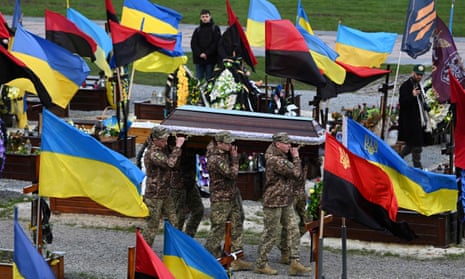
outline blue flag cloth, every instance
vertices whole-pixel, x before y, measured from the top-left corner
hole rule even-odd
[[[13,29],[16,29],[18,25],[20,25],[22,21],[22,14],[20,0],[16,0],[15,3],[15,7],[12,20],[12,24],[11,24]]]
[[[435,29],[436,23],[436,17],[435,0],[410,0],[406,18],[406,22],[402,40],[401,50],[405,52],[413,58],[415,58],[427,52],[430,48],[432,44],[430,39]]]
[[[79,197],[87,197],[103,206],[126,216],[137,217],[146,217],[149,213],[140,193],[140,184],[144,177],[143,172],[133,163],[129,159],[105,146],[93,137],[78,130],[62,120],[48,110],[44,109],[43,114],[40,163],[39,195],[43,196],[60,198]]]
[[[18,222],[18,210],[15,206],[14,219],[14,262],[20,274],[26,279],[54,279],[56,278],[50,267],[46,262],[44,258],[39,253],[27,236]]]
[[[196,240],[172,226],[169,222],[165,220],[164,239],[164,252],[163,261],[164,263],[175,277],[175,278],[192,279],[214,278],[215,279],[226,279],[229,277],[221,264],[201,245]]]

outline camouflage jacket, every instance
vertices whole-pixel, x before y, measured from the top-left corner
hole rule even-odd
[[[288,206],[293,202],[294,192],[294,188],[302,172],[301,162],[300,158],[293,158],[291,162],[286,154],[281,151],[272,143],[267,149],[265,153],[266,166],[265,173],[265,182],[263,196],[263,207],[284,207]]]
[[[152,145],[144,157],[144,161],[146,168],[146,173],[147,177],[146,186],[145,197],[150,198],[160,198],[162,199],[168,197],[170,190],[171,171],[175,166],[181,154],[181,149],[177,147],[173,148],[172,152],[170,153],[167,148],[162,148]]]
[[[231,157],[229,153],[218,149],[216,145],[209,144],[207,148],[207,166],[210,179],[210,202],[227,201],[231,201],[239,191],[237,187],[237,180],[239,168],[239,156]]]
[[[196,159],[194,154],[188,150],[184,149],[181,156],[177,161],[174,168],[172,169],[171,176],[171,189],[180,192],[184,191],[189,190],[196,186],[196,178],[195,180],[196,172]]]

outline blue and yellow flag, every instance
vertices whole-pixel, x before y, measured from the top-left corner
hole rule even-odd
[[[49,197],[63,198],[76,197],[87,197],[103,206],[127,216],[134,217],[144,217],[148,215],[148,210],[142,199],[140,192],[140,184],[144,176],[141,170],[126,157],[108,148],[91,136],[82,132],[63,121],[45,108],[43,112],[39,180],[39,195]]]
[[[123,6],[122,12],[121,25],[152,34],[177,34],[179,23],[182,19],[182,15],[171,9],[152,3],[147,0],[125,0]]]
[[[250,0],[248,13],[248,17],[246,27],[246,32],[247,38],[249,42],[251,47],[265,47],[265,20],[280,20],[281,18],[280,14],[276,7],[270,2],[266,0]]]
[[[436,17],[435,0],[410,0],[406,18],[406,22],[402,40],[401,50],[405,52],[413,58],[415,58],[427,52],[432,45],[430,39],[435,29],[436,23]]]
[[[336,61],[338,61],[355,66],[360,66],[375,67],[379,68],[381,64],[385,62],[387,58],[392,51],[397,37],[397,33],[377,32],[365,32],[348,27],[342,24],[339,24],[337,34],[335,49],[339,56]]]
[[[88,75],[90,69],[82,58],[57,45],[56,44],[31,33],[27,31],[20,25],[18,25],[12,46],[11,53],[18,58],[25,64],[39,77],[46,88],[54,103],[62,108],[66,107]],[[35,89],[29,80],[21,79],[17,79],[8,84],[31,92],[36,93]]]
[[[223,266],[201,245],[194,239],[175,228],[169,222],[165,220],[164,229],[164,252],[163,261],[166,266],[174,276],[175,278],[192,279],[225,279],[229,278]]]
[[[297,13],[296,24],[297,29],[301,34],[304,38],[309,48],[310,53],[319,69],[323,72],[323,74],[336,84],[341,85],[344,81],[346,76],[346,72],[344,68],[337,64],[335,61],[338,56],[338,54],[324,43],[318,36],[314,35],[310,23],[306,14],[302,6],[301,5],[301,1],[299,0]]]
[[[314,33],[310,23],[310,21],[305,11],[302,6],[301,1],[302,0],[299,0],[298,3],[297,13],[296,20],[296,26],[299,27],[299,26],[308,32],[309,34],[314,35]]]
[[[153,72],[172,73],[181,65],[186,64],[188,59],[182,48],[182,34],[178,30],[182,15],[175,11],[166,7],[152,3],[146,0],[125,0],[123,7],[121,24],[128,27],[158,36],[169,38],[176,39],[175,49],[171,51],[162,49],[135,61],[134,64],[135,70],[143,72]]]
[[[113,72],[107,60],[107,58],[112,50],[112,43],[111,39],[103,28],[94,22],[88,19],[78,12],[71,8],[67,8],[67,19],[75,24],[81,31],[85,33],[93,39],[97,45],[97,48],[94,54],[96,58],[95,63],[100,69],[104,71],[106,76],[111,77],[113,76]]]
[[[14,264],[14,278],[37,279],[35,278],[46,279],[54,279],[56,278],[50,267],[34,246],[18,222],[18,208],[15,206],[14,217],[14,250],[13,254]]]
[[[18,27],[17,26],[22,24],[22,12],[20,0],[16,0],[15,3],[14,13],[13,14],[11,27],[14,29]]]
[[[388,145],[376,135],[352,119],[347,119],[346,128],[346,145],[349,150],[355,154],[370,161],[383,169],[389,176],[392,181],[398,202],[399,207],[406,209],[415,211],[426,216],[456,210],[457,198],[457,186],[455,176],[435,173],[422,170],[408,166],[406,162]]]
[[[133,62],[134,64],[135,70],[143,72],[151,72],[172,73],[181,65],[187,64],[188,59],[184,52],[182,48],[182,33],[178,33],[175,38],[176,38],[176,42],[174,50],[161,49]]]

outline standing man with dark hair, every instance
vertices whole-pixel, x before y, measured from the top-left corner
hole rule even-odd
[[[205,244],[205,248],[216,258],[221,257],[223,251],[221,245],[224,238],[226,222],[231,220],[231,251],[243,250],[242,236],[243,238],[243,224],[245,216],[239,189],[237,186],[237,180],[239,169],[239,158],[236,145],[232,145],[233,139],[229,131],[220,131],[215,135],[214,140],[209,143],[207,147],[207,166],[210,177],[211,229]],[[251,269],[252,263],[238,259],[231,262],[231,269],[234,271]]]
[[[185,137],[176,137],[175,141],[175,145],[170,152],[167,146],[167,140],[170,134],[165,127],[157,126],[152,129],[150,138],[153,142],[149,145],[149,149],[144,156],[144,162],[146,169],[147,180],[146,183],[146,189],[144,197],[144,201],[149,209],[149,216],[145,228],[142,232],[144,238],[151,246],[158,231],[160,221],[164,215],[169,221],[173,226],[177,226],[177,220],[174,203],[170,193],[170,187],[171,171],[175,166],[181,155],[181,148],[185,141]]]
[[[218,43],[221,37],[221,30],[214,22],[209,10],[203,9],[200,14],[200,24],[194,31],[191,40],[191,46],[193,57],[193,62],[196,68],[196,78],[199,80],[209,80],[213,75],[214,68],[218,60],[218,55],[217,51]]]
[[[271,268],[268,264],[268,255],[275,244],[277,240],[278,231],[280,228],[279,224],[287,229],[287,246],[289,249],[289,259],[290,265],[288,275],[299,275],[310,272],[311,268],[305,267],[299,262],[300,254],[299,248],[300,244],[299,230],[297,224],[295,210],[293,206],[293,187],[301,175],[302,171],[301,161],[299,155],[298,147],[291,147],[290,137],[284,132],[280,132],[273,135],[273,142],[270,144],[265,153],[266,166],[265,173],[265,182],[263,196],[264,230],[262,236],[257,255],[255,273],[274,275],[278,274],[277,270]],[[289,151],[291,159],[287,159]]]
[[[404,82],[400,87],[399,92],[399,117],[398,142],[404,145],[398,154],[403,158],[411,153],[414,167],[422,169],[421,157],[422,147],[424,143],[424,131],[427,124],[428,118],[427,112],[425,110],[425,101],[422,92],[420,81],[422,80],[425,70],[425,66],[421,65],[415,65],[412,74],[409,79]]]

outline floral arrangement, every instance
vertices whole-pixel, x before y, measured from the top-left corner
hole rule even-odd
[[[210,106],[214,108],[231,109],[240,109],[240,103],[238,108],[236,105],[236,101],[237,97],[236,93],[242,91],[242,85],[240,82],[236,82],[233,75],[230,71],[225,69],[217,78],[214,83],[209,83],[207,89],[208,92],[210,92],[209,96],[210,98]]]
[[[320,204],[323,187],[323,182],[319,177],[315,182],[312,188],[310,188],[308,197],[307,202],[307,213],[309,217],[313,220],[318,220],[320,216]]]
[[[424,88],[427,88],[425,95],[425,100],[431,110],[428,113],[430,120],[431,127],[433,130],[437,129],[439,123],[444,121],[449,123],[452,117],[452,115],[449,109],[450,105],[445,103],[445,104],[439,103],[439,96],[432,86],[432,79],[428,79],[424,84]]]
[[[197,105],[201,103],[201,90],[199,85],[199,81],[195,78],[191,77],[189,80],[189,84],[188,85],[189,87],[188,104],[193,105]]]
[[[178,106],[182,106],[186,104],[188,99],[189,91],[189,83],[187,75],[186,77],[186,72],[183,66],[182,65],[178,68],[177,75],[177,104]]]

